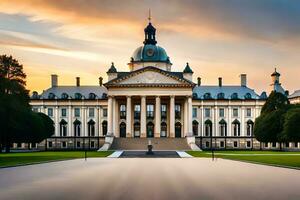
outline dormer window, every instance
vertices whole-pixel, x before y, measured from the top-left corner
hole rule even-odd
[[[250,93],[246,93],[244,97],[246,98],[244,99],[252,99],[252,97]]]
[[[68,99],[68,94],[66,93],[62,93],[61,98],[62,99]]]
[[[32,95],[32,98],[35,99],[39,99],[39,97],[38,92],[34,91]]]
[[[212,99],[211,94],[209,93],[205,93],[203,97],[205,98],[203,99]]]
[[[198,97],[197,93],[193,93],[192,96],[193,94],[193,99],[197,99]]]
[[[89,93],[89,99],[96,99],[96,95],[93,93]]]
[[[239,98],[237,93],[233,93],[231,96],[231,99],[235,100]]]
[[[225,94],[223,93],[218,93],[217,98],[220,99],[225,99]]]
[[[79,93],[75,93],[75,99],[80,100],[78,99],[82,99],[82,95]]]
[[[107,99],[107,93],[103,93],[102,95],[102,99]]]
[[[54,93],[49,93],[48,98],[49,99],[55,99],[55,97]]]

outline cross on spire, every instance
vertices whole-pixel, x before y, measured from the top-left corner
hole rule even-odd
[[[148,18],[150,24],[151,22],[151,9],[149,9]]]

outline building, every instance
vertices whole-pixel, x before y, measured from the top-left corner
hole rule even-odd
[[[113,62],[107,72],[108,82],[103,84],[100,76],[98,86],[80,86],[80,77],[76,77],[76,86],[62,86],[58,84],[58,75],[51,75],[51,87],[40,94],[34,91],[30,103],[35,111],[47,113],[53,121],[55,126],[55,136],[46,140],[42,145],[49,149],[64,148],[81,148],[108,149],[115,138],[185,138],[192,149],[203,148],[261,148],[262,146],[253,136],[254,119],[260,115],[260,111],[267,97],[264,91],[260,96],[252,89],[248,87],[246,74],[240,74],[240,85],[224,85],[220,76],[217,85],[213,86],[201,85],[201,77],[197,77],[197,83],[193,83],[193,74],[192,67],[187,63],[183,70],[179,72],[172,71],[172,63],[165,49],[157,45],[156,36],[156,30],[150,21],[144,30],[145,38],[143,45],[135,50],[128,65],[129,71],[119,72]],[[285,92],[280,85],[279,80],[280,75],[276,70],[272,75],[274,89]],[[268,147],[268,143],[262,147]]]

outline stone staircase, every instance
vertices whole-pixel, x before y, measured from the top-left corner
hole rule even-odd
[[[187,143],[187,142],[186,138],[114,138],[114,140],[110,148],[112,150],[147,150],[148,140],[151,140],[151,144],[153,145],[153,151],[160,150],[191,150],[191,149]]]

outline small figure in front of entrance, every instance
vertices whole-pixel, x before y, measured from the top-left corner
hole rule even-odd
[[[151,140],[148,140],[148,144],[147,148],[148,146],[148,151],[145,153],[148,155],[153,155],[154,154],[152,150],[153,148],[152,143],[151,145]]]

